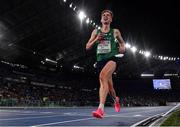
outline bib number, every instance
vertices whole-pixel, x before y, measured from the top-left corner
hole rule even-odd
[[[100,42],[97,47],[97,54],[103,54],[111,52],[111,45],[110,41],[108,41],[104,40]]]

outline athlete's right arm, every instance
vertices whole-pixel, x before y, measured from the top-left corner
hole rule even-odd
[[[94,29],[89,40],[86,45],[86,50],[91,49],[94,44],[96,41],[101,39],[102,37],[102,35],[100,34],[97,35],[97,29]]]

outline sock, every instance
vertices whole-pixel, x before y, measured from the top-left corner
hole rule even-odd
[[[115,104],[116,100],[116,96],[115,99],[113,95],[112,97],[112,95],[109,91],[109,94],[113,100]]]
[[[104,112],[104,104],[100,103],[98,108],[101,108]]]
[[[116,98],[112,97],[113,101],[116,102]]]
[[[111,95],[110,95],[114,102],[115,103],[116,102],[116,98],[115,98]]]

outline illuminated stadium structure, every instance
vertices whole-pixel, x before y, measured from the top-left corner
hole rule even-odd
[[[8,0],[0,2],[0,101],[0,126],[39,126],[43,125],[62,126],[131,126],[143,126],[152,124],[156,120],[162,118],[179,107],[180,97],[180,57],[179,50],[177,46],[179,42],[179,34],[177,30],[179,23],[178,17],[179,7],[176,2],[164,3],[164,6],[159,6],[163,3],[157,3],[155,6],[153,2],[135,2],[129,3],[126,1],[116,2],[118,1],[90,0],[83,1],[81,0],[39,0],[35,1],[31,0]],[[106,8],[113,11],[114,16],[113,27],[120,29],[123,37],[126,43],[126,53],[115,56],[120,59],[118,68],[113,74],[114,86],[120,98],[122,108],[120,114],[115,114],[112,109],[112,98],[108,96],[106,105],[107,115],[101,122],[91,117],[91,112],[99,102],[99,88],[98,75],[96,67],[95,49],[86,51],[85,46],[90,36],[93,29],[101,29],[99,20],[101,11]]]

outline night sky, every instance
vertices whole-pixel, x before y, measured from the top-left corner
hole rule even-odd
[[[180,10],[179,5],[177,1],[165,1],[161,2],[153,1],[137,1],[107,0],[83,0],[79,1],[75,1],[80,8],[84,9],[88,16],[92,17],[96,22],[100,24],[100,12],[104,9],[109,9],[113,11],[114,15],[114,19],[112,25],[114,27],[120,29],[120,30],[125,41],[137,46],[140,49],[145,49],[149,50],[154,54],[168,56],[175,56],[179,57],[180,55],[179,49],[177,45],[180,41],[179,36],[180,20],[179,22],[180,13],[179,15]]]

